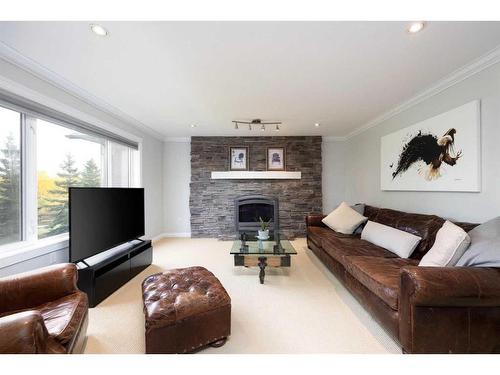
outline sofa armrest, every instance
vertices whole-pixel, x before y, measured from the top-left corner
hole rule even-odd
[[[74,264],[66,263],[46,267],[29,272],[23,273],[0,279],[0,313],[31,308],[75,292],[78,289],[76,284],[78,275],[76,266]]]
[[[429,267],[407,266],[401,269],[399,311],[399,335],[404,351],[411,353],[491,353],[500,351],[500,268],[460,267]]]
[[[323,224],[322,219],[326,217],[326,215],[321,215],[307,215],[306,218],[306,225],[307,227],[311,226],[322,227],[326,227],[324,223]]]
[[[496,268],[464,267],[428,267],[408,266],[401,269],[401,294],[406,296],[411,304],[421,306],[451,306],[460,307],[483,306],[500,306],[500,269]]]
[[[7,354],[28,354],[47,353],[46,344],[49,339],[49,335],[43,321],[43,319],[39,312],[35,311],[27,311],[10,315],[0,318],[0,353]]]

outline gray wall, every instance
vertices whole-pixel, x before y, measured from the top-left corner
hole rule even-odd
[[[280,230],[287,237],[292,238],[305,235],[305,216],[309,213],[322,211],[322,193],[321,176],[322,172],[321,137],[191,137],[191,192],[190,196],[191,230],[192,237],[209,237],[232,240],[235,236],[234,215],[234,201],[238,196],[260,194],[279,198],[279,208]],[[302,171],[302,179],[298,180],[211,180],[211,171],[225,171],[229,169],[229,146],[249,146],[249,171],[266,171],[266,147],[286,147],[286,170],[291,171]]]
[[[364,202],[373,205],[421,213],[434,213],[450,219],[477,222],[482,222],[500,214],[500,143],[500,64],[496,64],[399,114],[347,141],[345,153],[346,176],[345,185],[345,200],[352,202]],[[380,138],[385,135],[466,103],[475,99],[481,99],[481,130],[482,188],[480,193],[432,192],[388,192],[380,190]]]
[[[43,80],[5,61],[0,58],[0,78],[12,81],[52,99],[64,105],[77,109],[77,110],[136,136],[142,138],[142,184],[145,189],[146,237],[150,238],[163,233],[163,141],[136,127],[123,122],[75,97]],[[1,259],[2,254],[0,254],[0,276],[32,269],[50,264],[58,263],[67,260],[67,247],[50,253],[30,258],[24,254],[14,258],[10,257],[8,261]]]

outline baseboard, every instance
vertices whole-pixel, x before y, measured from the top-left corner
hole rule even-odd
[[[185,238],[189,238],[191,237],[191,233],[189,232],[164,232],[166,233],[162,233],[152,238],[153,243],[154,242],[164,238],[180,237]]]

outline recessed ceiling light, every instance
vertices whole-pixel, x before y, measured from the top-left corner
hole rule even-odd
[[[319,127],[321,125],[319,123],[315,123],[314,125],[315,127]]]
[[[198,126],[195,124],[191,124],[190,126],[191,128],[195,128]]]
[[[93,32],[97,35],[103,37],[108,35],[108,31],[102,26],[98,24],[91,24],[90,27],[92,31]]]
[[[423,30],[425,26],[425,22],[420,21],[418,22],[414,22],[407,28],[407,32],[413,34],[415,34]]]

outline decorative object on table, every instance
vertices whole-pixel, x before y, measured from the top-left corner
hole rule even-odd
[[[241,251],[248,251],[248,245],[246,243],[247,239],[247,235],[246,233],[242,233],[240,237],[241,243]]]
[[[284,251],[284,249],[282,245],[281,246],[280,236],[279,232],[276,232],[275,234],[274,241],[275,239],[275,244],[273,247],[274,253],[278,254]]]
[[[260,240],[265,240],[269,239],[269,228],[271,220],[272,219],[266,220],[268,221],[264,220],[261,216],[260,218],[259,216],[260,230],[258,230],[258,234],[257,238]]]
[[[480,101],[476,100],[446,112],[403,129],[385,136],[381,138],[381,190],[444,191],[463,191],[476,192],[480,191]]]
[[[285,171],[285,147],[267,147],[267,170],[272,171]]]
[[[234,170],[238,171],[247,170],[249,169],[249,165],[248,158],[249,151],[248,147],[244,146],[237,147],[230,147],[229,153],[230,161],[230,170]]]

